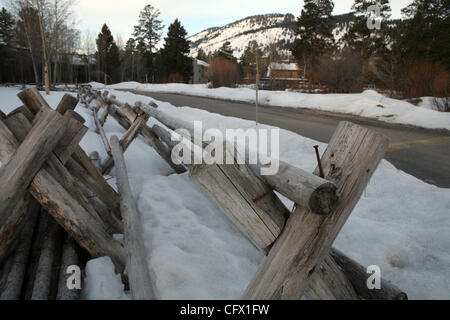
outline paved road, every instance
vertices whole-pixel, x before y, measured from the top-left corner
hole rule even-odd
[[[450,134],[445,131],[427,130],[404,126],[395,126],[351,116],[339,115],[303,109],[280,108],[263,106],[259,110],[260,123],[275,126],[295,132],[302,135],[323,142],[328,143],[339,122],[343,120],[349,120],[381,132],[390,138],[392,142],[391,148],[385,158],[398,168],[422,180],[440,187],[450,188]],[[188,106],[227,116],[231,116],[249,120],[255,120],[255,106],[248,104],[174,94],[138,92],[137,93],[150,96],[157,100],[169,102],[176,106]]]

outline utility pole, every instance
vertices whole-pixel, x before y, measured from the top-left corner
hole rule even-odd
[[[49,95],[50,93],[49,75],[48,68],[48,64],[46,50],[46,42],[44,29],[42,19],[41,8],[39,0],[36,0],[37,7],[38,11],[38,15],[40,27],[40,29],[42,44],[44,68],[45,88],[46,94]]]
[[[255,56],[256,58],[256,97],[255,101],[256,105],[256,126],[258,126],[259,122],[259,101],[259,63],[258,48],[256,48]]]

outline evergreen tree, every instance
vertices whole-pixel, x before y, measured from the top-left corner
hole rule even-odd
[[[258,63],[259,71],[262,72],[261,59],[263,52],[260,46],[257,41],[254,40],[249,42],[241,58],[240,64],[242,69],[243,69],[244,73],[250,73],[255,76],[257,70],[256,63]]]
[[[260,46],[257,41],[254,40],[249,42],[241,58],[241,63],[243,66],[247,66],[254,65],[257,59],[262,57],[263,53]]]
[[[268,62],[270,63],[275,62],[279,62],[284,59],[283,58],[279,51],[279,46],[276,44],[278,43],[271,43],[264,49],[264,53],[268,56],[269,60]]]
[[[138,48],[142,51],[147,51],[151,53],[159,41],[161,37],[161,32],[164,27],[161,20],[158,19],[160,15],[160,11],[156,9],[151,5],[147,5],[140,13],[139,18],[138,25],[134,27],[134,31],[133,35],[136,40]]]
[[[116,44],[109,28],[105,23],[100,32],[96,41],[97,47],[97,53],[96,53],[98,65],[100,70],[104,72],[109,77],[112,82],[119,81],[120,73],[120,56],[119,49]],[[103,81],[103,78],[98,80]]]
[[[31,62],[34,78],[34,83],[39,84],[41,79],[39,69],[40,71],[40,61],[42,61],[42,45],[41,34],[39,30],[39,17],[38,13],[36,9],[30,6],[21,6],[18,15],[17,27],[18,43],[20,47],[24,48],[28,51]]]
[[[176,74],[180,74],[183,76],[184,82],[188,83],[192,76],[193,70],[192,60],[188,56],[190,52],[190,43],[186,40],[187,32],[178,19],[176,19],[169,27],[168,33],[165,39],[165,44],[162,50],[164,64],[167,75]]]
[[[15,35],[15,22],[11,14],[4,8],[0,12],[0,68],[2,71],[0,74],[0,82],[7,81],[7,79],[14,79],[14,67]]]
[[[351,48],[358,51],[363,59],[368,60],[374,53],[382,53],[387,44],[387,35],[386,33],[389,29],[385,22],[381,24],[381,29],[369,29],[367,23],[370,19],[375,18],[371,15],[374,13],[369,10],[370,6],[378,5],[380,9],[380,17],[377,18],[383,21],[388,20],[390,16],[391,9],[389,4],[389,0],[356,0],[351,9],[355,12],[355,22],[349,30],[345,37],[345,39]]]
[[[233,62],[237,64],[237,60],[234,56],[233,54],[233,50],[229,41],[226,41],[219,50],[215,52],[214,57],[222,57]]]
[[[403,36],[399,45],[404,56],[410,59],[423,60],[429,60],[435,62],[442,62],[450,72],[450,2],[447,0],[415,0],[412,4],[402,10],[403,13],[408,19],[403,29]]]
[[[334,44],[334,38],[332,34],[332,26],[331,22],[334,5],[333,1],[329,0],[306,0],[300,16],[297,21],[297,38],[294,42],[292,52],[299,64],[304,66],[305,72],[310,76],[311,71],[317,64],[320,56],[332,49]]]
[[[208,56],[203,49],[200,48],[197,54],[197,59],[203,61],[207,62],[208,60]]]

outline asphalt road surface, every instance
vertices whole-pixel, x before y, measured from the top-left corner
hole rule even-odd
[[[263,106],[259,107],[259,119],[261,123],[282,128],[322,142],[328,143],[339,122],[345,120],[351,121],[378,131],[389,137],[392,143],[385,158],[398,168],[422,180],[440,187],[450,188],[450,132],[443,130],[427,130],[407,126],[386,124],[375,120],[368,120],[359,117],[335,114],[305,109],[282,108]],[[175,94],[159,93],[135,92],[139,94],[150,96],[156,100],[168,102],[176,106],[188,106],[227,116],[236,117],[249,120],[255,120],[255,105],[241,103]]]

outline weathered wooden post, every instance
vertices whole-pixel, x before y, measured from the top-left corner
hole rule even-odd
[[[150,278],[147,261],[146,252],[144,244],[142,226],[136,204],[129,183],[127,171],[123,155],[123,151],[117,136],[111,137],[111,143],[114,160],[115,165],[117,169],[117,184],[120,192],[121,200],[121,209],[124,222],[124,241],[127,259],[126,266],[132,297],[137,300],[147,300],[154,299],[154,295]]]
[[[107,154],[110,156],[111,156],[111,148],[109,144],[108,139],[104,130],[99,120],[96,112],[93,112],[94,119],[97,130],[98,134],[99,133],[104,146]]]
[[[66,236],[64,242],[62,250],[61,264],[60,273],[59,271],[58,289],[56,299],[59,300],[79,300],[81,291],[81,289],[68,289],[67,282],[69,274],[67,274],[68,268],[70,266],[79,266],[79,258],[75,246],[75,242],[70,237]]]
[[[34,197],[55,219],[74,239],[94,257],[106,255],[110,256],[119,271],[122,271],[124,266],[124,251],[120,244],[108,234],[104,225],[98,217],[93,217],[58,181],[46,168],[42,168],[35,176],[29,189]],[[0,161],[7,164],[14,154],[19,144],[13,134],[0,121],[0,140],[5,142],[0,147]],[[60,168],[61,172],[66,170],[61,164]],[[55,165],[58,165],[58,161],[55,161]],[[66,176],[71,176],[67,172]]]
[[[17,245],[17,247],[14,252],[8,257],[8,261],[3,263],[4,266],[9,264],[9,271],[3,270],[8,273],[5,283],[1,289],[0,287],[0,300],[18,300],[21,294],[24,282],[26,271],[30,256],[30,252],[33,240],[33,234],[39,215],[40,206],[33,198],[27,209],[28,210],[22,214],[26,217],[26,224],[20,235],[21,240]],[[32,198],[30,194],[26,196]]]
[[[54,262],[59,252],[57,248],[62,238],[62,230],[58,224],[50,217],[45,233],[38,262],[30,300],[49,300],[51,291],[55,284],[53,277],[53,270]]]
[[[144,114],[144,115],[137,117],[131,126],[120,140],[120,145],[124,152],[125,152],[139,133],[144,124],[145,125],[149,118],[148,114]],[[102,174],[108,174],[114,166],[114,160],[112,156],[108,156],[108,157],[102,165],[101,170]]]
[[[144,138],[157,152],[174,170],[178,174],[186,172],[186,168],[182,166],[174,164],[171,158],[170,152],[166,146],[160,141],[155,133],[151,128],[145,124],[141,126],[140,133]],[[126,122],[133,123],[138,116],[131,106],[125,103],[122,103],[113,97],[112,96],[109,100],[112,107],[110,110],[116,119],[121,119],[117,121],[125,128],[128,129],[130,125],[125,125]],[[119,108],[115,108],[116,105]]]
[[[327,178],[336,183],[339,197],[339,201],[335,209],[327,216],[320,216],[307,209],[299,207],[291,214],[282,233],[263,262],[244,295],[244,299],[297,299],[303,294],[316,270],[328,253],[339,232],[359,200],[371,177],[385,153],[390,141],[382,135],[351,123],[343,122],[338,127],[322,159],[322,163]]]
[[[358,263],[344,255],[343,253],[336,249],[332,249],[330,254],[346,276],[352,285],[359,297],[365,300],[407,300],[408,298],[407,294],[393,284],[387,281],[383,277],[381,280],[381,289],[370,290],[367,286],[367,270]]]
[[[67,146],[66,150],[72,150],[72,146],[76,146],[71,158],[66,159],[67,152],[59,158],[63,164],[67,161],[66,165],[72,175],[83,183],[102,201],[108,206],[108,208],[118,216],[119,208],[119,197],[115,191],[105,180],[100,172],[90,160],[82,148],[75,144],[77,137],[81,140],[80,136],[74,136],[74,141]],[[51,109],[45,100],[35,88],[31,89],[27,89],[19,93],[18,96],[33,113],[37,113],[41,110]],[[75,99],[67,98],[60,103],[58,107],[61,110],[67,110],[65,115],[69,112],[71,117],[75,120],[83,121],[76,113],[68,111],[75,109],[77,104]],[[76,125],[72,128],[76,129]]]
[[[40,118],[6,164],[0,169],[0,261],[2,260],[14,240],[16,235],[20,233],[22,225],[20,221],[24,219],[23,215],[24,211],[21,207],[24,197],[31,182],[36,174],[41,168],[49,154],[51,153],[66,130],[66,126],[68,119],[53,111],[46,111]],[[8,130],[5,124],[0,119],[2,130]]]

